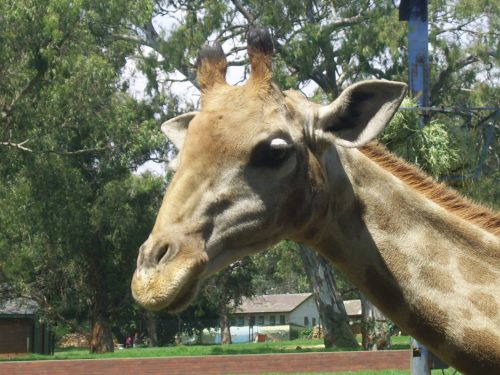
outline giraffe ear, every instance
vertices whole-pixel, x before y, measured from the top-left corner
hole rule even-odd
[[[197,112],[190,112],[185,114],[180,115],[165,122],[161,126],[161,130],[165,135],[174,145],[179,152],[181,150],[183,145],[188,126],[192,119],[196,116]]]
[[[346,147],[360,147],[375,139],[384,129],[394,115],[406,94],[407,88],[405,83],[380,80],[371,80],[350,85],[332,104],[318,108],[318,126],[325,132],[335,134],[335,144]]]

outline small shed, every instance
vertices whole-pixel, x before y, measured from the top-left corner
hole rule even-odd
[[[2,297],[0,300],[0,356],[11,356],[28,353],[53,354],[53,349],[54,337],[47,324],[40,322],[39,317],[39,306],[37,302],[31,299],[25,298],[10,298]]]

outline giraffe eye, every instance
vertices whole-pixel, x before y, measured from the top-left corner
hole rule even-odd
[[[269,157],[277,161],[285,159],[288,154],[289,150],[291,149],[291,145],[284,140],[280,138],[275,138],[270,142],[269,149]]]
[[[289,143],[283,139],[279,138],[276,138],[271,141],[265,141],[260,143],[256,146],[252,152],[250,163],[256,167],[262,167],[275,168],[280,166],[287,158],[293,148],[293,144]]]

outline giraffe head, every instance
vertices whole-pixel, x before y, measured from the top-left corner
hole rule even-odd
[[[132,284],[133,295],[140,304],[151,310],[168,309],[174,312],[183,309],[194,297],[203,279],[246,255],[265,248],[285,238],[304,241],[307,233],[323,219],[332,202],[326,175],[339,163],[339,159],[323,160],[324,150],[333,147],[359,147],[374,139],[384,128],[397,109],[406,91],[405,84],[386,81],[368,81],[350,86],[331,104],[322,106],[309,102],[301,93],[293,91],[282,92],[272,81],[271,67],[273,44],[268,31],[255,29],[248,33],[248,51],[252,74],[245,85],[232,87],[225,82],[227,63],[221,46],[206,47],[200,52],[197,64],[197,76],[202,93],[201,112],[183,114],[162,124],[162,130],[179,151],[175,174],[168,188],[151,234],[140,249]]]

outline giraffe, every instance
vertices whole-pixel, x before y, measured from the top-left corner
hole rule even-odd
[[[162,124],[162,130],[180,152],[174,164],[175,174],[166,192],[151,234],[140,248],[132,283],[132,293],[137,302],[149,310],[181,311],[192,301],[204,279],[235,261],[287,238],[310,246],[334,264],[389,318],[454,367],[468,374],[500,374],[500,215],[467,200],[451,189],[434,181],[413,166],[399,159],[374,142],[396,111],[406,93],[406,84],[389,81],[364,81],[349,86],[329,105],[314,104],[298,91],[281,91],[272,81],[272,39],[265,29],[253,29],[248,32],[247,48],[252,74],[243,86],[231,86],[225,82],[227,63],[222,49],[219,45],[206,46],[200,51],[197,63],[197,76],[201,92],[201,111],[183,114]]]

